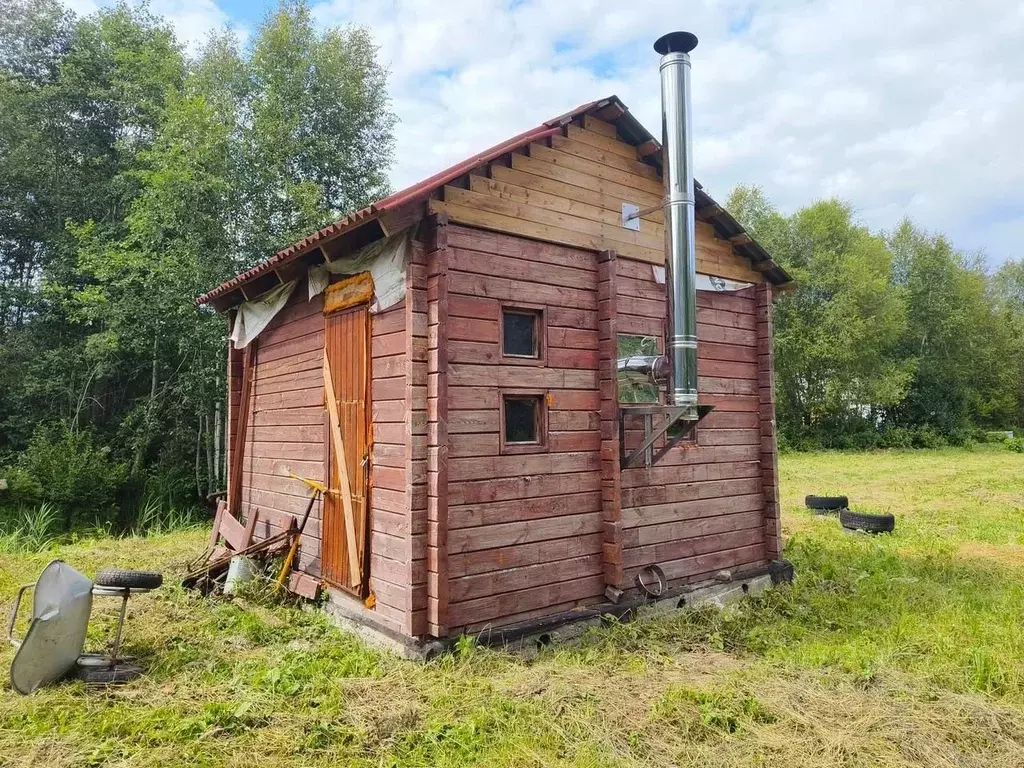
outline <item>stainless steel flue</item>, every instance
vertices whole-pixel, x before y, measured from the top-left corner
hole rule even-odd
[[[660,67],[662,107],[663,161],[662,170],[666,195],[665,199],[664,220],[669,279],[670,324],[667,352],[672,365],[671,404],[683,406],[696,406],[698,397],[697,376],[695,216],[695,200],[692,161],[692,129],[690,99],[690,51],[697,47],[697,36],[687,32],[672,32],[658,39],[653,47],[661,56]]]

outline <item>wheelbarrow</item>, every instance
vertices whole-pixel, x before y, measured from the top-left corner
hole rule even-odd
[[[14,690],[26,695],[45,685],[71,674],[93,685],[125,682],[141,675],[142,669],[120,653],[128,601],[130,595],[149,591],[162,585],[162,573],[112,569],[100,571],[94,582],[61,560],[55,560],[46,566],[36,582],[20,586],[11,610],[7,631],[8,640],[17,650],[10,669],[10,679]],[[84,654],[83,650],[94,597],[119,597],[122,601],[111,654]],[[32,618],[25,636],[18,640],[14,635],[15,623],[23,596],[29,589],[33,590]]]

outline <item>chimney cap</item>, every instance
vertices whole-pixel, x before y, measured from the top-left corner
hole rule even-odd
[[[654,48],[657,53],[664,55],[677,52],[688,53],[694,49],[698,43],[698,38],[694,34],[683,31],[675,31],[667,34],[659,38],[654,44]]]

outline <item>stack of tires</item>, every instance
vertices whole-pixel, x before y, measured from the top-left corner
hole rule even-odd
[[[819,515],[838,514],[840,524],[845,529],[852,531],[862,531],[873,534],[893,532],[895,521],[893,514],[875,514],[856,512],[849,509],[849,501],[847,496],[825,496],[809,495],[805,497],[805,505]]]

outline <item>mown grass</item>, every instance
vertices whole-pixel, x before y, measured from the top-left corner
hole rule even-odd
[[[722,612],[692,612],[593,631],[578,646],[547,649],[535,660],[463,644],[458,651],[422,666],[379,653],[329,626],[317,612],[198,598],[173,586],[133,600],[127,640],[149,669],[146,679],[105,693],[65,683],[22,698],[8,688],[0,694],[0,765],[169,765],[598,766],[1018,766],[1024,764],[1024,647],[1020,630],[1024,602],[1024,456],[981,450],[900,453],[792,455],[782,459],[785,529],[798,575],[795,584]],[[39,554],[0,555],[0,594],[7,595],[56,555],[90,573],[104,565],[161,566],[173,572],[203,546],[205,533],[194,531],[142,538],[80,542]],[[842,533],[833,518],[818,518],[801,507],[804,493],[846,492],[857,509],[894,511],[897,533],[880,538]],[[108,610],[92,628],[91,644],[100,644],[114,617]]]

